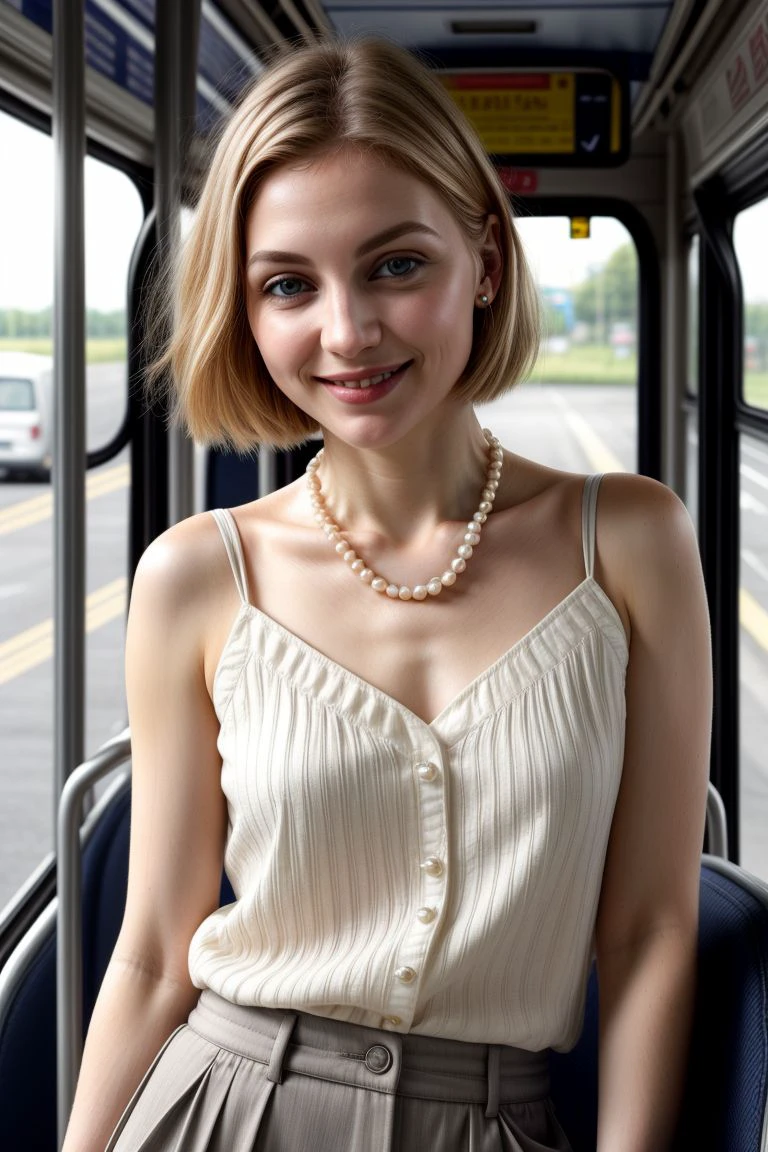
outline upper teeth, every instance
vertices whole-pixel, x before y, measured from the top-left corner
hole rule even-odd
[[[393,374],[395,370],[391,370],[384,373],[360,380],[341,381],[337,382],[343,386],[351,388],[362,388],[364,389],[388,379]]]

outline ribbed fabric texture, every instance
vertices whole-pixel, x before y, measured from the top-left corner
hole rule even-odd
[[[192,938],[189,961],[192,982],[238,1004],[291,1008],[377,1028],[532,1049],[572,1047],[580,1032],[602,870],[623,761],[627,644],[618,612],[592,576],[597,477],[588,478],[584,498],[585,579],[532,630],[468,686],[429,725],[382,691],[332,661],[249,603],[239,538],[231,515],[216,511],[242,600],[213,683],[224,789],[230,817],[225,862],[237,901],[209,915]]]

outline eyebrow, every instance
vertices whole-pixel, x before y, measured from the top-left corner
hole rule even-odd
[[[417,221],[406,221],[382,231],[365,242],[355,251],[354,256],[358,258],[366,255],[385,244],[406,234],[415,233],[427,234],[439,238],[439,233],[427,225]],[[261,250],[252,254],[247,261],[247,267],[254,263],[260,262],[271,263],[288,263],[308,266],[312,264],[311,260],[301,254],[278,250]]]

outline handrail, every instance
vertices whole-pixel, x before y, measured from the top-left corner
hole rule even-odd
[[[706,814],[706,822],[708,846],[708,854],[728,861],[728,839],[726,810],[721,796],[714,784],[710,781],[708,787]]]
[[[58,814],[57,905],[57,955],[56,959],[57,1017],[57,1096],[58,1146],[62,1145],[72,1106],[83,1049],[82,1021],[83,1007],[82,937],[80,828],[84,796],[95,783],[130,757],[130,732],[128,728],[109,741],[89,760],[80,765],[67,779],[61,795]]]

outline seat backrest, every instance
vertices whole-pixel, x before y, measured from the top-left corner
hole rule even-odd
[[[56,1062],[56,948],[55,903],[44,912],[31,934],[32,938],[23,940],[16,952],[27,951],[19,964],[15,954],[10,959],[19,974],[3,999],[0,1020],[0,1147],[28,1152],[53,1152],[57,1149]],[[126,783],[106,808],[84,848],[82,862],[83,954],[83,1029],[85,1033],[122,921],[127,885],[130,820],[130,790]],[[228,879],[222,878],[221,903],[231,902],[234,898]]]
[[[768,1140],[768,886],[728,862],[704,856],[701,873],[697,988],[693,1031],[680,1124],[674,1147],[681,1152],[699,1149],[715,1152],[767,1152]],[[556,1110],[575,1152],[595,1152],[597,1120],[598,993],[595,969],[590,977],[583,1033],[578,1044],[570,1053],[551,1055],[552,1093]]]

